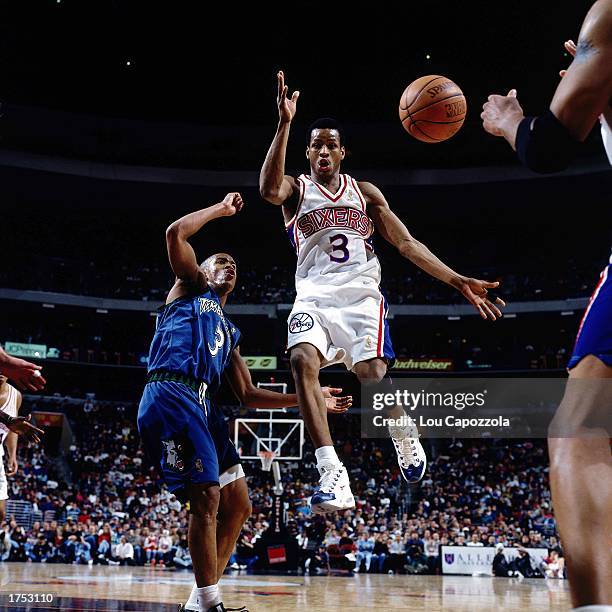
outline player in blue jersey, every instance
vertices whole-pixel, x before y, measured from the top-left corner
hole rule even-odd
[[[211,396],[219,389],[222,374],[226,374],[236,395],[244,405],[265,408],[280,408],[298,404],[295,394],[281,394],[256,388],[239,351],[240,332],[225,315],[223,307],[236,282],[236,263],[230,255],[223,253],[212,255],[199,266],[195,253],[188,240],[207,223],[217,218],[236,214],[244,207],[240,194],[230,192],[222,202],[185,216],[170,225],[166,233],[168,255],[176,280],[160,313],[150,351],[147,381],[139,407],[138,425],[146,450],[159,467],[170,490],[180,499],[190,502],[189,543],[196,579],[197,610],[219,612],[225,610],[219,594],[218,583],[242,526],[251,511],[244,474],[224,420],[211,403]],[[339,393],[340,389],[326,389],[328,411],[343,412],[351,405],[351,398],[334,398],[331,393]]]
[[[612,531],[612,455],[610,451],[612,392],[612,256],[601,276],[582,319],[573,352],[568,364],[569,378],[565,393],[549,432],[550,482],[556,520],[563,544],[574,610],[594,612],[612,611],[612,552],[609,535]],[[537,117],[525,117],[514,90],[507,96],[491,95],[483,106],[483,128],[492,135],[504,137],[527,168],[542,173],[556,172],[568,167],[599,118],[604,146],[612,164],[612,0],[599,0],[592,5],[584,20],[576,46],[569,40],[564,47],[574,58],[557,88],[547,111]],[[604,216],[611,207],[603,201]]]

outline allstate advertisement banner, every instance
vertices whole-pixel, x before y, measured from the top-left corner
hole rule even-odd
[[[492,575],[492,563],[496,553],[495,547],[448,546],[441,546],[441,552],[442,572],[445,574],[465,574],[470,575],[476,573]],[[527,548],[531,561],[532,567],[536,568],[544,558],[548,557],[548,550],[545,548]],[[515,559],[518,555],[518,548],[509,547],[504,549],[503,552],[508,563]]]

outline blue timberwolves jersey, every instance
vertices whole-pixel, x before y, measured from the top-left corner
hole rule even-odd
[[[163,307],[158,315],[156,331],[150,349],[148,371],[161,370],[176,371],[206,383],[211,393],[216,392],[221,384],[221,376],[230,361],[233,350],[238,345],[241,335],[239,331],[224,314],[218,295],[210,289],[201,295],[180,298]]]

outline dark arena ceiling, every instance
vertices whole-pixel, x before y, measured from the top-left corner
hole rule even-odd
[[[0,126],[0,147],[106,160],[121,149],[122,161],[172,166],[257,169],[276,125],[276,70],[285,69],[289,88],[302,91],[290,151],[300,163],[307,125],[318,116],[333,116],[347,126],[351,163],[359,167],[454,167],[515,163],[506,144],[483,133],[478,115],[487,95],[516,88],[527,115],[544,111],[559,80],[558,72],[571,61],[562,47],[565,39],[575,38],[590,2],[367,2],[290,2],[230,3],[51,0],[1,2],[0,91],[4,114]],[[397,116],[398,99],[408,82],[427,74],[444,74],[459,84],[468,99],[468,117],[462,130],[450,142],[433,145],[418,143],[403,131]],[[210,154],[201,158],[178,154],[185,138],[167,136],[215,129],[214,137],[201,139]],[[83,121],[96,124],[97,137],[79,149],[70,149],[87,130],[80,127]],[[145,139],[153,143],[143,158],[137,145]],[[585,155],[601,154],[594,141],[583,150]],[[63,132],[51,138],[52,126],[62,125]],[[64,133],[65,151],[57,144]]]

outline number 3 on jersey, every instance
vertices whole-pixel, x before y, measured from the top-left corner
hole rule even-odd
[[[207,342],[210,353],[213,357],[216,356],[219,351],[223,346],[225,342],[225,336],[222,329],[221,323],[219,322],[216,328],[214,338],[215,343],[212,347],[210,343]]]
[[[346,262],[349,258],[349,252],[347,247],[348,239],[346,235],[342,234],[335,234],[329,238],[330,242],[333,247],[332,251],[330,254],[330,259],[335,262],[341,263]],[[343,254],[340,256],[334,255],[335,251]]]

